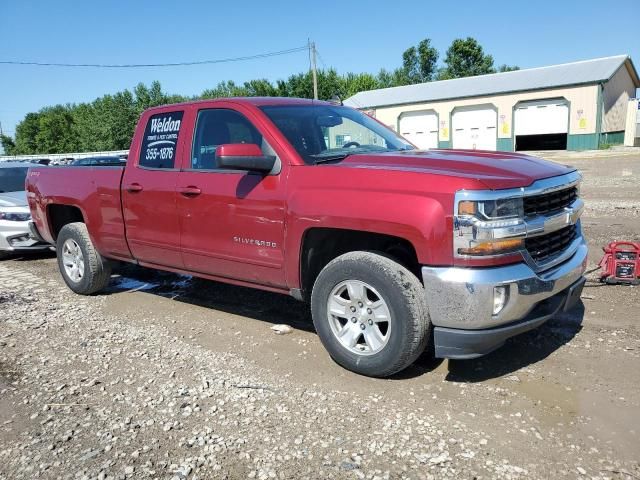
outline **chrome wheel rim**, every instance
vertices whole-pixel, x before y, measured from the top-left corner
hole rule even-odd
[[[366,283],[358,280],[346,280],[335,286],[331,292],[327,304],[327,314],[332,333],[343,347],[349,351],[361,355],[372,355],[381,351],[388,342],[392,325],[390,312],[386,301],[373,287]]]
[[[74,239],[68,239],[63,243],[62,254],[62,261],[65,272],[68,278],[75,283],[77,283],[81,281],[84,275],[84,270],[85,266],[83,253],[80,247]]]

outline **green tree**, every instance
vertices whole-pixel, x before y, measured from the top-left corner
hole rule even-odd
[[[432,48],[430,39],[424,39],[418,43],[417,48],[412,46],[405,51],[402,56],[403,62],[402,72],[404,76],[405,84],[411,84],[422,83],[432,81],[436,72],[436,66],[438,58],[438,52],[433,46]]]
[[[15,154],[32,154],[39,153],[37,148],[36,137],[40,129],[40,113],[28,113],[22,121],[16,125],[15,140]]]
[[[151,102],[149,95],[140,101],[130,91],[125,90],[112,95],[106,95],[97,99],[90,104],[82,104],[76,107],[74,112],[75,122],[75,131],[82,151],[107,150],[117,150],[128,149],[143,102]]]
[[[5,155],[15,155],[16,146],[14,141],[10,136],[3,134],[1,135],[0,136],[0,144],[2,147]]]
[[[354,73],[348,73],[342,77],[342,84],[341,91],[344,96],[341,99],[349,98],[359,92],[379,88],[379,84],[377,79],[374,75],[367,73],[362,73],[358,74]]]
[[[515,71],[520,70],[520,67],[516,66],[511,66],[504,64],[500,66],[499,66],[497,70],[497,71],[502,73],[503,72]]]
[[[99,131],[101,127],[99,124],[99,118],[96,111],[96,104],[100,102],[97,98],[93,103],[82,103],[76,106],[73,112],[74,120],[74,132],[78,139],[79,151],[91,151],[100,150],[99,140],[100,136]]]
[[[278,95],[278,89],[272,83],[265,79],[258,79],[245,82],[243,86],[246,91],[248,96],[271,97]]]
[[[431,44],[431,39],[423,39],[418,45],[418,60],[421,77],[421,82],[428,82],[434,79],[437,69],[437,62],[439,55],[437,50]]]
[[[77,138],[73,133],[73,123],[72,106],[68,105],[58,105],[51,107],[46,107],[39,112],[39,129],[35,137],[36,149],[35,153],[48,153],[71,152],[78,150],[78,143]]]
[[[331,100],[337,97],[340,98],[346,98],[344,88],[344,82],[343,77],[340,76],[334,68],[329,68],[331,69],[318,71],[318,97],[322,100]],[[311,77],[311,73],[307,75]],[[311,82],[312,84],[312,77]]]
[[[300,73],[289,76],[284,84],[285,88],[284,92],[284,96],[290,97],[309,98],[313,98],[313,83],[311,74],[307,72],[308,73]]]
[[[385,69],[381,69],[376,78],[379,86],[378,88],[386,88],[407,85],[410,83],[407,77],[406,72],[403,68],[398,68],[392,71],[389,71]]]
[[[113,95],[107,117],[109,129],[108,130],[109,140],[113,149],[118,150],[128,149],[130,145],[137,121],[139,117],[139,113],[135,107],[134,97],[130,91],[124,90]],[[162,94],[162,104],[168,103],[166,95]]]
[[[403,52],[402,58],[403,64],[402,68],[406,77],[408,83],[411,84],[420,83],[422,78],[419,66],[418,56],[416,47],[412,46]]]
[[[305,72],[289,76],[286,81],[278,81],[275,88],[275,94],[286,97],[313,98],[313,78],[311,72]],[[344,87],[344,77],[342,77],[333,69],[326,70],[317,70],[318,94],[318,98],[322,100],[330,100],[337,96],[343,99],[345,94]]]
[[[455,39],[447,50],[444,62],[446,67],[439,74],[439,79],[448,79],[466,77],[487,74],[495,72],[492,56],[484,53],[482,46],[474,39],[469,37],[465,39]]]
[[[140,82],[134,89],[135,99],[135,103],[139,113],[149,108],[165,104],[167,99],[167,95],[163,93],[160,82],[153,81],[150,88]]]
[[[202,92],[200,96],[202,98],[224,98],[240,96],[248,96],[248,90],[242,87],[237,85],[232,81],[225,81],[218,83],[218,85],[212,89],[208,89]]]

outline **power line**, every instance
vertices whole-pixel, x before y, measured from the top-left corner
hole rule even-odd
[[[326,71],[327,67],[327,66],[323,59],[322,55],[321,54],[317,48],[316,47],[316,51],[318,58],[325,69]]]
[[[147,64],[105,64],[65,63],[43,62],[19,61],[6,61],[0,60],[0,64],[10,65],[59,67],[114,68],[133,68],[166,67],[191,66],[200,65],[226,63],[264,58],[294,53],[308,50],[310,47],[307,45],[279,51],[252,55],[220,59],[198,61],[169,63]]]

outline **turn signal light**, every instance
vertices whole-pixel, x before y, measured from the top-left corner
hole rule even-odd
[[[506,239],[504,240],[498,240],[482,242],[472,247],[466,248],[459,248],[458,253],[462,255],[473,255],[477,256],[488,255],[492,255],[506,253],[523,248],[524,244],[524,239]]]
[[[471,201],[460,201],[458,205],[458,215],[467,215],[471,216],[475,215],[477,211],[476,206],[477,206],[477,202]]]

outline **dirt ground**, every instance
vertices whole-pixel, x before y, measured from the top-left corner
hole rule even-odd
[[[62,284],[53,255],[13,259],[0,262],[0,478],[285,478],[289,479],[360,478],[547,478],[640,479],[640,287],[601,285],[595,271],[589,274],[581,305],[535,330],[510,340],[504,347],[485,357],[468,361],[439,361],[425,357],[393,379],[377,380],[354,375],[331,362],[314,332],[307,306],[284,296],[130,267],[120,269],[108,292],[92,297],[77,297]],[[582,194],[587,204],[582,224],[590,247],[590,270],[596,267],[605,244],[614,239],[640,240],[640,154],[557,161],[576,165],[584,174]],[[295,327],[292,334],[275,336],[270,327],[281,322]]]

